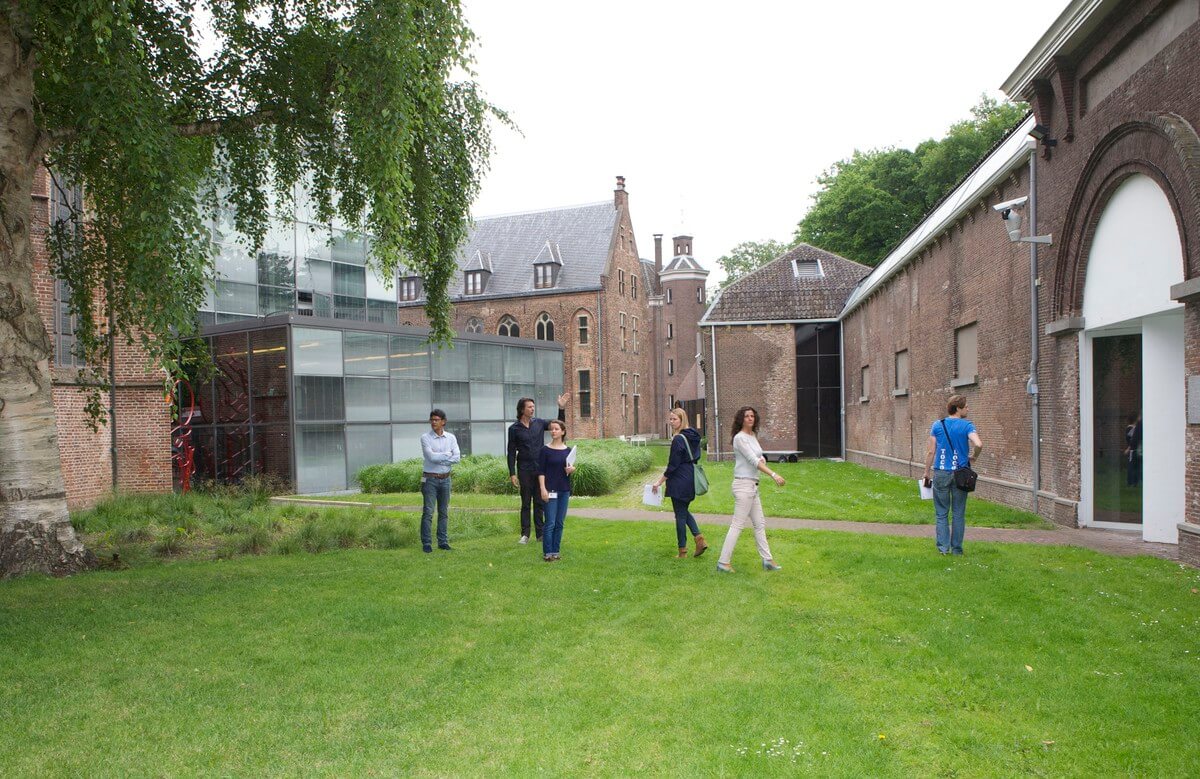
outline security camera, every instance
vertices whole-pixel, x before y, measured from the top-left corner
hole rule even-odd
[[[992,207],[998,212],[1004,222],[1010,241],[1017,242],[1021,237],[1020,231],[1022,219],[1017,211],[1025,206],[1029,197],[1025,196],[1003,202]]]

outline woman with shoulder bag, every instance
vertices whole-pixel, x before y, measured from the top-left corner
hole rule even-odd
[[[966,416],[967,399],[962,395],[955,394],[948,399],[947,417],[933,423],[928,440],[924,476],[925,485],[932,487],[934,496],[937,550],[942,554],[963,555],[962,547],[965,531],[965,514],[968,491],[974,488],[974,473],[969,467],[972,460],[979,455],[983,445],[974,425]],[[965,469],[970,477],[965,489],[956,481],[955,472]],[[953,513],[952,526],[947,516]]]
[[[741,531],[748,523],[752,525],[756,544],[765,571],[776,571],[782,569],[773,560],[766,538],[765,519],[758,490],[760,473],[770,476],[778,486],[783,487],[786,481],[769,467],[757,438],[759,416],[753,407],[744,407],[735,412],[732,440],[735,455],[732,490],[734,497],[734,514],[717,563],[717,571],[732,573],[731,558]]]
[[[708,547],[689,508],[690,503],[695,499],[695,467],[701,456],[699,432],[687,425],[686,412],[681,408],[674,408],[669,415],[669,420],[674,433],[667,466],[663,476],[652,486],[655,494],[665,482],[666,488],[665,495],[671,499],[675,516],[679,558],[687,558],[687,531],[690,530],[695,540],[695,557],[701,556]]]

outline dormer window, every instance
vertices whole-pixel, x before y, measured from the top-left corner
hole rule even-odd
[[[483,293],[486,287],[488,272],[482,270],[466,271],[465,278],[464,294],[469,295],[479,295]]]
[[[534,270],[534,289],[548,289],[556,286],[559,274],[563,266],[562,256],[558,244],[548,240],[533,260]]]
[[[421,281],[420,277],[407,277],[400,280],[398,286],[399,300],[404,301],[414,301],[419,299],[421,294]]]
[[[818,260],[804,260],[798,259],[793,261],[794,277],[798,279],[805,278],[822,278],[824,275],[823,270]]]

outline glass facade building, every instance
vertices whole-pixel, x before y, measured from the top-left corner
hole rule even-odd
[[[247,250],[234,226],[231,213],[223,210],[209,226],[216,277],[198,316],[202,325],[223,324],[298,310],[321,317],[370,322],[389,323],[397,320],[397,286],[394,279],[384,280],[367,262],[371,238],[344,225],[318,223],[298,196],[298,207],[271,208],[268,232],[262,244],[255,251]]]
[[[235,483],[250,475],[266,475],[290,482],[301,494],[353,488],[355,473],[364,466],[420,456],[419,436],[427,430],[430,409],[441,408],[448,414],[447,430],[455,434],[463,454],[505,454],[506,428],[514,419],[518,398],[533,397],[540,409],[554,408],[563,385],[563,352],[560,343],[469,334],[455,339],[451,349],[430,348],[426,329],[292,314],[281,314],[206,327],[202,335],[213,357],[215,376],[208,380],[194,380],[180,398],[181,418],[190,424],[188,439],[195,451],[196,478]]]

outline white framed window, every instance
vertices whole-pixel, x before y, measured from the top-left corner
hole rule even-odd
[[[468,271],[466,274],[464,291],[466,295],[473,295],[482,294],[483,290],[483,271]]]
[[[619,293],[623,297],[625,294],[625,273],[623,269],[618,269]]]
[[[673,323],[667,323],[667,339],[669,340],[673,339]]]
[[[640,378],[640,374],[633,374],[633,394],[636,396],[640,394],[639,390]]]
[[[697,291],[696,295],[697,303],[703,304],[705,301],[705,289],[703,285],[697,287]]]
[[[869,398],[869,366],[864,366],[861,368],[860,381],[860,393],[859,402],[867,402]]]
[[[474,334],[481,334],[483,331],[483,322],[480,318],[472,317],[467,321],[466,332]]]
[[[577,317],[578,325],[578,343],[581,345],[585,345],[589,343],[589,318],[586,314],[582,314]]]
[[[672,304],[672,291],[669,287],[666,291],[666,304]]]
[[[631,296],[633,299],[637,299],[637,276],[632,274],[630,279],[631,287]]]
[[[667,371],[668,375],[673,376],[675,372],[674,363],[673,359],[669,358],[668,361]]]
[[[619,315],[620,347],[623,352],[627,349],[627,337],[626,314],[622,311]]]
[[[520,337],[520,331],[519,326],[515,319],[510,315],[506,315],[501,318],[497,331],[499,335],[509,337]]]
[[[411,277],[400,280],[399,287],[400,300],[405,301],[410,301],[417,300],[420,296],[420,281],[419,277]]]
[[[633,350],[635,354],[639,353],[639,318],[635,316],[632,318],[633,336],[632,342]]]
[[[535,266],[535,288],[549,288],[553,286],[553,267],[548,264],[540,264]]]

